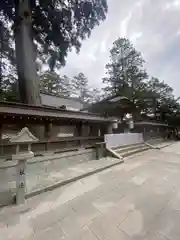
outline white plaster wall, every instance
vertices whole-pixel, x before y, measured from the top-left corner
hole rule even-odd
[[[104,140],[106,144],[106,147],[111,148],[117,147],[125,145],[135,144],[139,143],[143,143],[143,134],[141,133],[123,133],[119,134],[107,134],[104,136]]]

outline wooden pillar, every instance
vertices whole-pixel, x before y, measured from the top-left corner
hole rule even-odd
[[[40,140],[44,140],[45,134],[45,126],[43,124],[43,123],[38,125],[34,124],[36,125],[30,124],[24,126],[27,126],[29,129],[33,134],[35,136]]]
[[[89,136],[93,136],[93,125],[88,126],[90,127]]]
[[[80,123],[76,126],[75,136],[79,136],[84,137],[89,136],[90,128],[89,130],[89,125],[88,124]]]
[[[145,126],[141,126],[143,127],[143,137],[145,141],[147,140],[146,136],[147,137],[146,131],[146,127]]]
[[[101,125],[100,126],[100,133],[101,135],[99,136],[105,136],[103,135],[107,134],[107,126],[103,124]]]
[[[46,123],[45,124],[45,136],[43,136],[47,139],[50,139],[53,135],[53,130],[52,132],[53,128],[52,122],[48,122]]]
[[[87,124],[83,124],[82,127],[82,136],[85,136],[83,137],[89,136],[89,125]]]
[[[2,142],[2,138],[3,130],[3,124],[0,123],[0,144]]]
[[[82,136],[82,123],[81,122],[77,124],[75,128],[75,136]]]
[[[90,130],[89,135],[92,136],[98,136],[99,132],[99,126],[95,124],[91,124],[90,126]]]
[[[2,144],[3,141],[2,141],[3,127],[1,123],[0,124],[0,144]],[[0,156],[3,156],[3,145],[0,146]]]
[[[108,126],[108,134],[112,134],[113,132],[113,123],[109,123]]]

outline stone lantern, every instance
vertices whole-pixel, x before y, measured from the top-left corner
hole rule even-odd
[[[39,141],[29,130],[27,127],[25,127],[15,136],[13,136],[10,140],[11,143],[16,143],[16,153],[12,155],[12,160],[14,160],[18,161],[17,168],[16,188],[16,202],[17,204],[21,204],[24,203],[25,199],[26,187],[26,181],[25,177],[26,171],[26,166],[27,160],[32,158],[34,157],[34,153],[31,150],[31,143]],[[23,151],[21,151],[21,144],[27,144],[27,149]]]

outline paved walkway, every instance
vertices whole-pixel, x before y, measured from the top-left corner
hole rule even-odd
[[[63,166],[61,159],[56,159],[52,161],[40,162],[41,163],[36,162],[35,164],[28,164],[26,168],[26,191],[28,196],[33,196],[48,190],[56,188],[81,178],[103,170],[108,168],[114,165],[121,164],[123,161],[119,159],[110,157],[106,157],[99,160],[91,160],[80,163],[75,163],[77,162],[70,161],[65,165]],[[0,207],[8,203],[10,204],[13,200],[13,196],[16,192],[16,167],[10,168],[0,169]]]
[[[50,240],[48,239],[57,240],[63,239],[68,240],[138,240],[176,240],[180,239],[180,230],[179,226],[180,218],[180,156],[176,154],[163,150],[152,150],[126,160],[125,163],[111,168],[104,171],[77,181],[68,185],[46,193],[41,194],[28,200],[24,206],[14,206],[4,208],[0,210],[0,239],[5,240]],[[173,149],[176,144],[169,147]],[[176,148],[180,147],[178,142]]]
[[[178,154],[180,154],[180,142],[178,141],[176,142],[175,142],[172,144],[171,144],[167,147],[163,149],[162,148],[163,152]]]
[[[146,142],[153,146],[157,148],[163,148],[169,146],[170,146],[175,143],[177,143],[173,140],[167,140],[161,139],[157,140],[150,140]]]
[[[106,158],[102,158],[99,160],[90,160],[82,163],[76,164],[72,164],[72,163],[67,166],[63,168],[57,167],[56,169],[53,165],[53,168],[47,167],[46,171],[42,171],[36,176],[34,176],[36,175],[31,173],[27,175],[27,191],[29,195],[31,195],[37,192],[43,192],[45,188],[46,189],[52,189],[56,187],[61,186],[69,182],[71,182],[75,180],[73,179],[78,179],[92,174],[96,172],[102,171],[104,169],[111,167],[111,166],[121,164],[123,161],[119,159],[110,157],[104,157]]]

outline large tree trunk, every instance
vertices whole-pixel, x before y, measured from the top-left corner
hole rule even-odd
[[[35,63],[36,58],[35,49],[33,42],[32,33],[31,10],[29,4],[30,0],[17,0],[15,4],[16,4],[16,10],[15,35],[16,58],[17,64],[17,68],[19,83],[19,89],[21,102],[28,104],[35,105],[40,105],[41,103],[39,87],[39,78],[37,74],[36,61]]]

